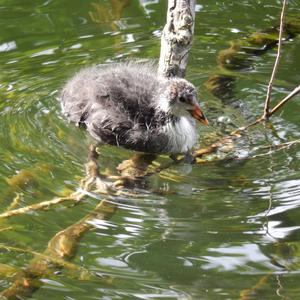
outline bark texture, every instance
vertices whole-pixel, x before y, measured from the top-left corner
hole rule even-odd
[[[165,77],[184,77],[188,60],[188,54],[192,44],[194,30],[195,10],[195,0],[168,0],[167,21],[162,33],[161,42],[161,49],[158,73]]]

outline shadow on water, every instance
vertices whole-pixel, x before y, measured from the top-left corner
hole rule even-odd
[[[17,299],[17,294],[38,299],[89,299],[93,298],[126,299],[273,299],[277,297],[294,299],[298,296],[299,250],[299,153],[297,146],[251,159],[246,157],[266,152],[264,146],[299,139],[299,120],[294,112],[300,108],[296,100],[288,105],[282,113],[273,118],[270,128],[259,127],[235,145],[206,158],[212,162],[197,165],[171,164],[168,157],[149,158],[144,165],[129,151],[108,146],[102,147],[99,162],[103,178],[118,184],[108,191],[89,173],[91,181],[78,182],[85,176],[84,165],[88,156],[89,139],[83,131],[68,125],[60,115],[56,99],[59,90],[65,80],[82,66],[131,58],[158,58],[161,30],[165,20],[165,1],[45,1],[38,4],[32,1],[22,2],[15,0],[11,2],[5,1],[0,5],[1,41],[0,108],[1,122],[0,167],[1,211],[33,205],[48,200],[81,195],[84,200],[75,206],[72,200],[0,220],[0,285],[2,293],[9,299]],[[233,5],[220,2],[203,1],[197,8],[196,33],[190,59],[188,78],[198,86],[200,95],[213,126],[201,131],[201,145],[206,145],[261,113],[267,83],[274,59],[278,18],[280,5],[268,0],[262,5],[242,1]],[[291,1],[280,70],[274,86],[274,99],[282,99],[299,81],[299,28],[293,16],[299,14],[298,3]],[[145,181],[146,166],[150,164],[149,175]],[[161,165],[169,168],[153,174]],[[134,185],[127,189],[121,187],[130,184]],[[217,158],[228,158],[221,161],[213,161]]]

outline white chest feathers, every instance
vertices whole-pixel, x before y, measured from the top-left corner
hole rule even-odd
[[[197,135],[195,121],[188,117],[180,117],[178,121],[174,123],[172,122],[167,123],[163,128],[164,133],[168,136],[168,142],[167,149],[168,147],[168,152],[173,153],[184,153],[190,150],[194,146],[197,141]]]

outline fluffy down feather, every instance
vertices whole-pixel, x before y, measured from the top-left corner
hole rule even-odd
[[[167,108],[169,104],[168,92],[169,80],[157,76],[156,70],[152,64],[130,62],[124,63],[95,66],[83,69],[67,82],[61,93],[60,100],[63,112],[69,121],[79,126],[84,126],[93,138],[99,141],[132,149],[138,151],[156,153],[168,152],[173,153],[187,152],[196,143],[196,134],[194,121],[189,117],[180,117],[170,114]]]

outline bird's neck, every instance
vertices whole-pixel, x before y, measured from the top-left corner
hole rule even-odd
[[[197,140],[197,135],[195,121],[191,118],[187,116],[178,117],[170,115],[162,129],[164,133],[168,138],[168,142],[167,149],[168,147],[168,152],[173,153],[184,153],[190,150],[195,144]]]

